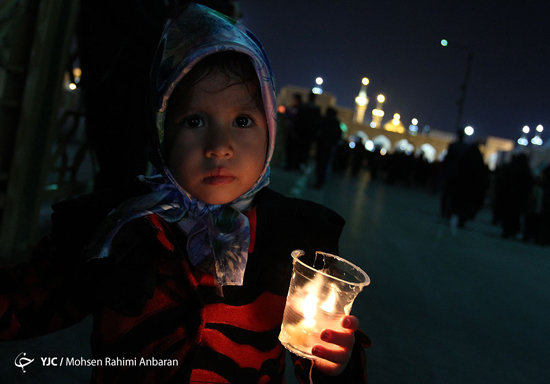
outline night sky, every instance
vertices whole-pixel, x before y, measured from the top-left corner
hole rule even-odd
[[[271,60],[279,88],[288,85],[312,87],[316,76],[324,77],[324,89],[336,96],[338,105],[352,108],[360,87],[361,77],[370,77],[368,120],[377,94],[384,93],[386,118],[398,112],[407,127],[412,117],[418,118],[421,127],[427,124],[433,129],[454,132],[458,110],[457,105],[466,69],[467,53],[471,50],[473,57],[464,110],[463,125],[473,125],[477,137],[496,136],[515,140],[520,136],[522,126],[529,125],[532,137],[536,125],[541,124],[545,127],[542,138],[550,141],[550,0],[505,1],[465,0],[459,1],[333,0],[304,1],[294,0],[270,1],[240,0],[243,16],[242,20],[263,42]],[[443,37],[450,41],[446,49],[439,44]]]

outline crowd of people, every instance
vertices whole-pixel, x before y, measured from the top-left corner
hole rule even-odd
[[[297,170],[310,159],[315,159],[316,172],[315,187],[320,188],[325,184],[328,172],[343,173],[348,172],[353,178],[363,171],[369,172],[370,180],[380,180],[386,183],[421,188],[440,197],[441,216],[448,221],[453,228],[464,228],[467,222],[473,220],[482,208],[492,209],[492,224],[500,226],[502,238],[515,238],[543,245],[550,244],[550,164],[540,171],[535,172],[530,168],[528,155],[522,153],[513,155],[510,160],[499,165],[496,170],[490,171],[484,162],[479,143],[466,143],[462,130],[457,132],[457,140],[451,143],[444,158],[440,161],[429,162],[424,154],[397,150],[387,153],[383,148],[377,147],[370,151],[366,149],[364,140],[360,136],[344,137],[335,109],[328,107],[324,115],[315,103],[315,95],[311,94],[307,103],[302,103],[301,94],[294,94],[292,103],[281,118],[280,124],[284,126],[286,135],[284,139],[285,147],[283,164],[287,170]]]

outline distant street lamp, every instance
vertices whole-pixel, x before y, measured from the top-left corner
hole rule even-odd
[[[473,53],[465,46],[454,41],[450,46],[451,47],[469,52],[467,54],[466,67],[464,79],[461,86],[461,96],[457,102],[458,106],[458,112],[456,121],[455,125],[457,132],[462,125],[462,119],[467,90],[468,83],[472,64],[473,58]],[[440,42],[441,46],[445,47],[449,46],[449,41],[443,38]]]
[[[537,145],[539,146],[543,144],[543,139],[542,141],[541,135],[543,131],[543,126],[539,124],[536,128],[535,127],[537,133],[535,135],[531,140],[531,142],[533,145]]]
[[[312,88],[312,92],[319,95],[323,93],[322,84],[324,83],[324,79],[321,77],[317,77],[315,80],[316,85]]]
[[[409,126],[409,130],[412,135],[416,135],[418,132],[418,119],[414,118],[412,118],[411,123]]]
[[[523,146],[527,146],[529,142],[527,138],[527,134],[529,133],[530,129],[526,124],[522,129],[522,135],[517,141],[518,144]]]
[[[472,136],[474,132],[474,128],[471,126],[466,126],[464,129],[464,133],[468,136]]]

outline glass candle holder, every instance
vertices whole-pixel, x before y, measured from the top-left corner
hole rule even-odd
[[[318,358],[311,353],[314,345],[332,345],[321,340],[320,335],[323,330],[330,329],[338,331],[343,330],[342,319],[345,315],[349,315],[354,301],[359,292],[371,282],[368,275],[362,270],[350,262],[338,256],[318,251],[311,255],[307,255],[301,250],[294,250],[291,254],[293,258],[293,272],[289,288],[279,339],[285,348],[297,355],[313,360]]]

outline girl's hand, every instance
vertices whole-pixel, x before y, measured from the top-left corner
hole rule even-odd
[[[342,320],[342,326],[345,331],[337,331],[326,329],[321,334],[321,340],[335,345],[331,349],[321,345],[315,345],[312,350],[312,354],[322,359],[314,360],[315,368],[325,374],[332,376],[338,375],[344,371],[350,359],[352,352],[355,340],[354,332],[359,329],[359,320],[354,316],[345,316]]]

